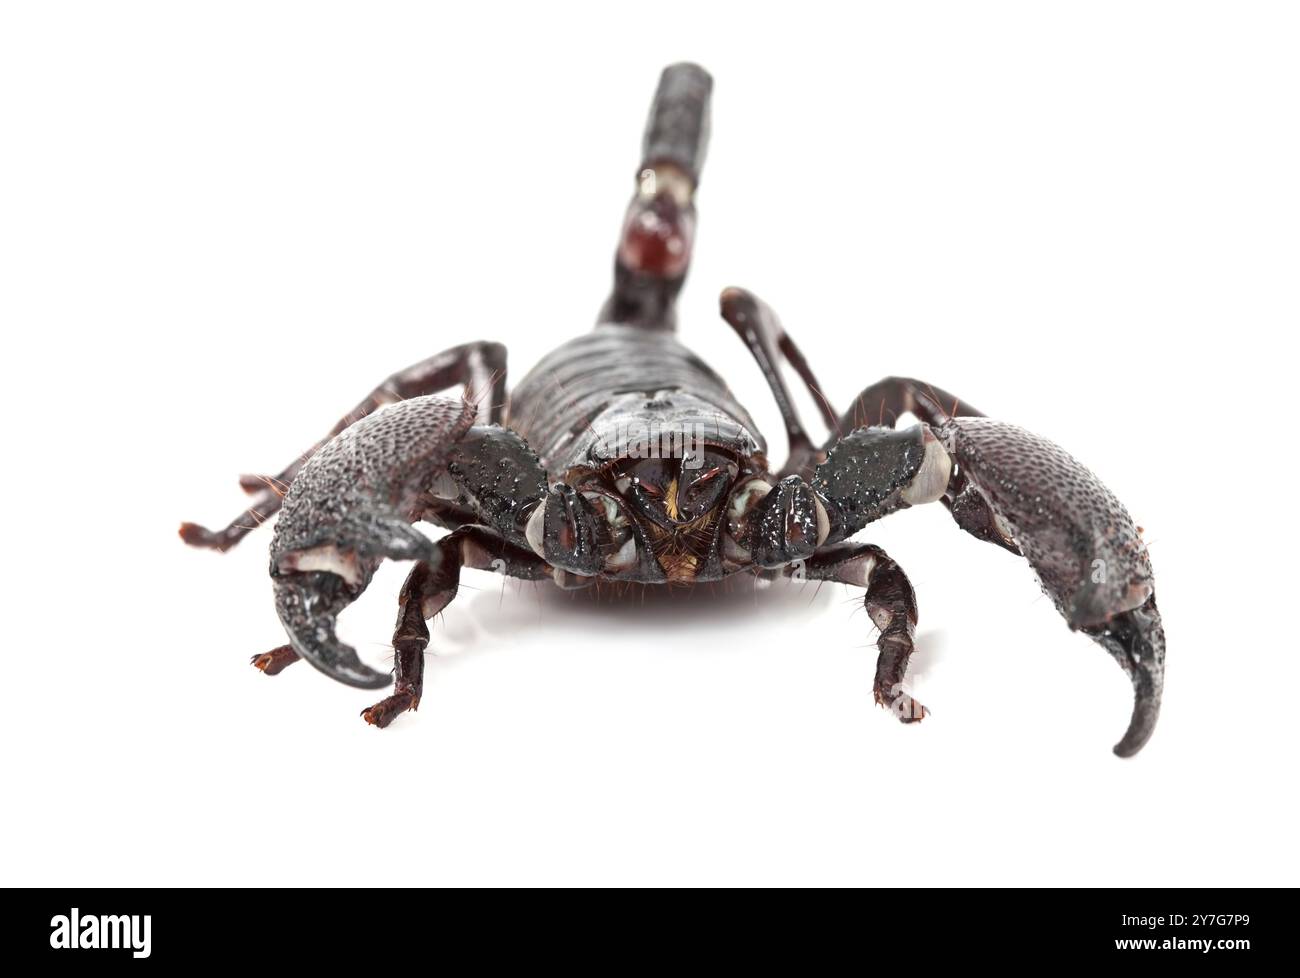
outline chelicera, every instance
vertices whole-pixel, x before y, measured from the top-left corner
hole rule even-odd
[[[302,658],[338,681],[372,690],[395,683],[392,693],[362,713],[379,728],[420,703],[429,620],[453,600],[464,566],[578,589],[602,581],[688,587],[744,574],[842,582],[864,588],[866,609],[879,632],[874,697],[907,723],[927,715],[902,687],[918,621],[915,594],[902,568],[879,547],[852,539],[869,523],[907,507],[940,502],[967,534],[1026,558],[1066,623],[1099,642],[1131,676],[1136,698],[1130,725],[1115,752],[1132,756],[1149,740],[1160,706],[1165,645],[1147,549],[1126,510],[1094,475],[1053,443],[1018,427],[985,417],[967,402],[931,384],[891,377],[865,388],[843,413],[831,408],[802,353],[770,309],[748,291],[724,290],[720,312],[758,362],[784,419],[790,455],[778,469],[769,462],[764,439],[721,377],[677,339],[674,306],[689,266],[695,235],[694,198],[707,143],[711,77],[698,66],[677,63],[663,72],[649,117],[637,180],[616,251],[613,288],[594,329],[553,350],[508,394],[505,348],[486,341],[454,347],[389,377],[340,421],[323,441],[277,477],[245,477],[249,510],[220,532],[185,523],[180,532],[186,543],[225,551],[278,509],[270,563],[276,606],[290,642],[253,659],[269,675]],[[363,592],[383,559],[415,561],[400,595],[393,677],[369,667],[335,635],[336,617]],[[782,375],[787,364],[808,387],[832,436],[824,445],[809,438]],[[435,542],[412,525],[420,520],[451,531]],[[435,396],[457,386],[474,394],[457,399]],[[908,427],[887,427],[906,414],[918,420]]]

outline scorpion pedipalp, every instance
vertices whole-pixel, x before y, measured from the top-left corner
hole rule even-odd
[[[315,454],[303,467],[285,497],[271,546],[271,575],[275,582],[276,608],[295,651],[321,671],[342,682],[365,688],[380,688],[389,682],[388,676],[363,664],[354,650],[335,635],[336,616],[362,594],[383,558],[423,560],[435,566],[442,556],[436,545],[411,525],[421,494],[439,478],[450,448],[474,424],[475,407],[467,402],[429,396],[399,402],[346,428]]]
[[[1136,703],[1128,730],[1114,751],[1121,756],[1131,756],[1145,744],[1156,724],[1163,684],[1165,639],[1155,601],[1153,571],[1145,544],[1127,510],[1096,476],[1053,442],[1013,425],[981,417],[953,417],[939,424],[935,430],[958,466],[953,489],[960,493],[976,492],[987,508],[999,535],[1025,555],[1043,588],[1072,629],[1087,633],[1110,653],[1132,679]]]

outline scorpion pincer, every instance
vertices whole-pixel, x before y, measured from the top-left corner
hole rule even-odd
[[[248,510],[220,532],[185,523],[180,532],[187,543],[225,551],[279,508],[269,563],[277,610],[290,642],[253,659],[269,675],[301,658],[340,682],[373,690],[388,685],[391,677],[366,665],[335,633],[336,616],[363,592],[384,558],[415,562],[400,594],[392,693],[362,714],[380,728],[420,702],[429,620],[454,598],[464,566],[578,589],[602,581],[685,587],[748,573],[769,578],[793,574],[862,587],[869,616],[879,632],[874,698],[908,723],[927,715],[903,688],[918,617],[914,591],[902,568],[882,548],[853,539],[868,524],[903,508],[939,502],[972,537],[1024,557],[1069,627],[1088,634],[1114,657],[1131,678],[1135,699],[1131,723],[1114,751],[1128,757],[1144,746],[1156,724],[1162,687],[1165,644],[1149,556],[1129,513],[1095,476],[1054,443],[1021,428],[985,417],[970,404],[931,384],[891,376],[864,389],[843,413],[830,407],[807,362],[772,311],[751,293],[731,287],[721,295],[721,313],[755,358],[783,415],[790,455],[779,469],[769,463],[765,440],[722,378],[676,338],[675,303],[686,277],[695,240],[695,198],[708,137],[711,77],[697,65],[677,64],[664,69],[650,113],[635,185],[615,253],[613,289],[594,328],[552,351],[507,395],[505,349],[490,341],[459,345],[390,376],[342,419],[324,440],[276,477],[245,477],[241,484],[254,496]],[[781,372],[785,364],[808,386],[832,437],[818,444],[806,432]],[[434,541],[412,525],[420,520],[451,531]],[[917,422],[901,429],[862,422],[906,416]],[[435,396],[457,386],[474,395],[457,399]]]

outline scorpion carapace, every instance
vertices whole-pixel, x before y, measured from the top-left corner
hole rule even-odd
[[[335,636],[335,617],[363,592],[383,558],[415,561],[400,595],[392,694],[362,713],[380,728],[420,702],[429,620],[453,600],[463,566],[578,588],[603,580],[682,587],[743,574],[836,581],[864,588],[866,609],[879,632],[874,698],[908,723],[927,715],[903,688],[917,621],[915,594],[902,568],[879,547],[851,540],[866,525],[899,509],[940,501],[963,531],[1025,558],[1068,625],[1095,638],[1129,674],[1136,694],[1132,721],[1115,752],[1131,756],[1146,743],[1156,722],[1162,688],[1164,639],[1147,552],[1128,512],[1094,475],[1056,445],[1023,429],[984,417],[968,403],[930,384],[892,377],[865,388],[843,414],[832,409],[801,352],[769,308],[744,289],[724,290],[720,310],[761,368],[783,417],[790,451],[784,466],[773,471],[762,436],[721,377],[676,338],[674,305],[689,267],[696,226],[694,199],[707,144],[711,77],[693,64],[665,68],[651,109],[634,191],[615,252],[613,289],[593,329],[549,353],[507,397],[505,349],[487,341],[457,346],[389,377],[340,421],[321,443],[276,477],[244,477],[241,485],[254,496],[248,511],[220,532],[185,523],[180,534],[190,544],[226,550],[279,509],[269,564],[278,613],[291,641],[253,660],[268,675],[301,658],[343,683],[377,689],[391,682]],[[807,434],[781,373],[786,364],[806,383],[833,437],[821,445]],[[434,542],[411,524],[427,521],[451,531]],[[896,421],[906,414],[918,422],[903,428],[861,424],[866,418]],[[460,400],[434,396],[457,386],[474,393]]]

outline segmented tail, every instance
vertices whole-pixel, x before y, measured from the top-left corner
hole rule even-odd
[[[615,261],[614,288],[602,311],[599,322],[667,329],[675,328],[675,300],[688,272],[695,230],[694,195],[707,150],[712,79],[705,70],[691,63],[678,63],[663,69],[647,122],[637,176],[637,190],[627,208]]]

